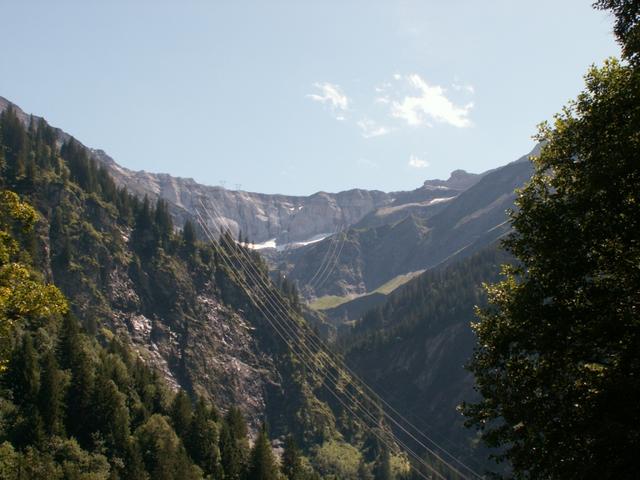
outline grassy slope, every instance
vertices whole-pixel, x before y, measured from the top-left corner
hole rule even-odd
[[[315,310],[329,310],[335,308],[348,302],[378,293],[379,294],[388,295],[398,288],[417,276],[424,271],[422,270],[399,275],[386,282],[371,292],[361,295],[355,295],[341,296],[329,295],[318,298],[309,304],[309,307]]]

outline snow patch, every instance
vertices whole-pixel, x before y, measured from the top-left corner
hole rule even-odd
[[[278,251],[283,251],[288,249],[297,248],[322,241],[323,240],[331,235],[331,233],[321,233],[323,234],[318,234],[306,240],[280,244],[277,243],[276,238],[273,238],[264,242],[256,244],[248,244],[247,247],[254,250],[271,249],[275,249]]]
[[[254,250],[260,250],[270,248],[276,248],[276,238],[272,238],[272,239],[266,241],[262,243],[256,244],[248,244],[247,247]]]
[[[312,237],[304,241],[294,242],[289,243],[278,246],[278,250],[283,250],[289,248],[296,248],[319,242],[331,235],[332,234],[325,233],[319,234]]]
[[[432,205],[440,203],[449,201],[457,197],[453,196],[451,197],[445,197],[435,198],[431,200],[426,204],[428,205]]]

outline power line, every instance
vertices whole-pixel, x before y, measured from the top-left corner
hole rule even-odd
[[[340,239],[341,241],[340,246],[334,258],[330,268],[328,271],[314,288],[317,292],[326,282],[330,277],[338,263],[341,254],[347,238],[347,232],[343,231],[340,235]]]
[[[323,371],[312,367],[305,361],[307,358],[303,352],[298,350],[285,336],[280,329],[286,329],[286,327],[279,323],[272,313],[263,309],[267,307],[263,299],[251,295],[251,290],[246,282],[236,278],[254,305],[285,343],[291,352],[298,357],[308,370],[321,374],[321,379],[322,383],[341,405],[360,420],[369,431],[382,443],[388,448],[394,449],[386,440],[355,412],[340,397],[326,382],[322,375]],[[429,465],[407,446],[403,442],[396,438],[396,442],[402,446],[405,451],[419,463],[432,472],[442,480],[447,480],[442,475]],[[235,271],[230,258],[222,249],[216,249],[220,252],[220,257],[231,271]],[[423,479],[430,480],[419,470],[410,464]],[[199,223],[203,229],[208,229],[200,217]],[[211,241],[215,246],[215,241],[211,236]],[[357,400],[353,399],[358,405]],[[376,421],[375,417],[371,417]]]
[[[331,364],[333,368],[345,370],[348,370],[351,374],[351,379],[350,379],[352,386],[357,386],[352,382],[357,379],[362,384],[373,393],[376,398],[380,401],[386,404],[391,409],[401,418],[416,431],[420,433],[424,437],[438,448],[449,455],[453,459],[458,463],[464,466],[465,469],[472,473],[476,477],[480,478],[480,476],[468,467],[466,466],[434,441],[424,434],[407,420],[407,419],[403,417],[391,406],[382,398],[373,391],[365,382],[361,380],[345,365],[340,366],[340,365],[333,362],[330,356],[318,346],[316,342],[314,342],[312,338],[305,336],[306,339],[311,343],[315,343],[315,347],[318,348],[319,352],[324,355]],[[391,420],[395,424],[415,441],[422,446],[426,450],[437,458],[442,463],[447,466],[461,476],[464,477],[462,473],[443,459],[435,452],[421,442],[416,438],[384,410],[382,410],[383,415]],[[287,308],[282,303],[282,299],[280,299],[280,306],[281,314],[283,309],[285,310],[285,315],[289,316],[291,312],[286,312]],[[235,248],[235,246],[228,245],[231,251],[238,250],[238,252],[244,254],[246,257],[246,253],[241,248],[239,249]],[[370,401],[373,400],[364,392],[358,392]],[[314,331],[310,332],[324,345],[321,339],[318,338]],[[354,400],[359,407],[360,405],[356,398],[352,398],[353,402]],[[265,296],[272,301],[270,302],[275,302],[276,300],[272,299],[267,295]],[[247,273],[249,273],[245,264],[243,267]],[[222,241],[228,241],[223,235]],[[237,259],[242,263],[242,261],[238,255]],[[271,303],[271,308],[274,309],[274,305],[275,304]],[[277,301],[276,303],[275,308],[278,308]],[[395,439],[400,443],[399,439]],[[367,414],[371,412],[366,411]],[[203,221],[202,217],[199,218]],[[202,204],[202,205],[204,209],[204,204]],[[251,262],[249,266],[252,266]],[[217,217],[219,215],[216,213]],[[214,209],[216,208],[212,206]]]
[[[331,239],[331,243],[329,247],[326,252],[321,265],[314,275],[307,284],[308,285],[315,290],[314,282],[316,283],[323,275],[328,265],[332,260],[334,255],[337,250],[337,245],[339,241],[337,234],[334,234]],[[338,234],[342,234],[342,223],[339,226]],[[318,278],[316,281],[316,276]]]
[[[331,357],[316,344],[315,346],[330,362],[334,368],[339,369],[347,370],[350,372],[352,381],[355,379],[359,381],[371,391],[378,400],[385,403],[401,418],[408,424],[421,434],[438,448],[443,451],[458,463],[462,465],[475,476],[480,477],[478,474],[465,465],[430,438],[421,432],[410,421],[406,419],[374,391],[344,364],[338,364],[332,361]],[[383,415],[384,415],[425,449],[443,463],[460,475],[463,476],[460,472],[443,459],[435,452],[421,442],[409,432],[391,416],[386,411],[382,410]],[[279,292],[276,292],[277,294],[276,298],[280,299],[280,309],[285,311],[285,317],[282,318],[288,320],[291,313],[294,313],[292,317],[296,314],[284,305],[284,300],[279,296]],[[256,271],[250,259],[242,249],[235,249],[235,243],[233,246],[229,246],[231,250],[237,250],[240,254],[244,254],[245,258],[249,259],[249,265],[256,274],[258,274],[258,278],[261,279],[259,272]],[[312,330],[311,333],[324,347],[327,351],[331,351],[318,336]],[[364,392],[358,392],[370,401],[375,404],[375,402]],[[223,219],[218,213],[214,206],[210,205],[214,210],[219,220]],[[313,343],[313,339],[305,336],[306,339]],[[226,238],[222,237],[222,241],[226,241]],[[269,292],[269,288],[266,284],[267,292]],[[238,260],[242,261],[238,254]],[[246,264],[242,266],[246,269]],[[267,294],[267,298],[272,300]],[[274,308],[273,303],[270,308]],[[366,411],[365,413],[369,414],[370,412]],[[208,209],[206,214],[209,214]]]
[[[384,404],[418,434],[437,448],[458,464],[477,478],[482,478],[479,474],[458,459],[452,454],[438,443],[423,432],[407,419],[375,391],[343,362],[335,362],[326,352],[333,353],[320,337],[311,329],[305,338],[314,344],[315,348],[322,352],[334,368],[348,371],[352,380],[357,380],[363,386],[372,393],[375,399]],[[448,463],[408,431],[390,415],[383,408],[382,412],[386,417],[427,451],[435,456],[443,463],[448,465]],[[281,315],[283,311],[286,319],[291,315],[295,316],[295,312],[286,306],[286,301],[281,297],[279,292],[275,291],[274,295],[275,299],[270,299],[276,302],[276,309],[279,303]],[[250,267],[258,276],[261,279],[259,272],[254,268],[250,257],[240,248],[239,253],[244,255],[247,260]],[[220,222],[224,220],[213,204],[209,204]],[[370,402],[375,403],[366,392],[360,392],[360,394],[366,397]],[[210,219],[216,222],[210,215],[209,211],[205,208],[203,203],[200,202]],[[261,281],[268,293],[270,291],[268,285]],[[452,467],[458,473],[460,473]]]

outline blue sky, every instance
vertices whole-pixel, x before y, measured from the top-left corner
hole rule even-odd
[[[0,59],[0,94],[70,133],[89,146],[103,149],[125,167],[195,178],[199,182],[271,193],[308,194],[321,190],[334,191],[357,187],[390,191],[415,188],[428,178],[444,178],[457,167],[477,173],[512,161],[530,150],[537,123],[549,118],[580,91],[587,67],[619,52],[611,34],[612,18],[591,8],[589,0],[534,0],[299,1],[91,1],[0,0]]]

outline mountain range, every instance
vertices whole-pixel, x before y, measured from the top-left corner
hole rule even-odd
[[[309,196],[268,195],[202,185],[193,180],[125,169],[101,150],[86,147],[60,129],[50,129],[71,166],[75,155],[118,188],[113,201],[120,206],[130,193],[138,210],[148,203],[169,215],[175,234],[184,236],[189,223],[202,241],[223,233],[255,263],[257,269],[283,287],[301,318],[319,331],[332,330],[325,337],[336,341],[349,365],[388,400],[413,416],[420,408],[442,438],[462,446],[455,453],[467,459],[479,458],[473,446],[473,434],[463,428],[454,408],[460,401],[473,396],[473,381],[463,367],[471,353],[473,306],[484,302],[481,283],[497,279],[499,264],[509,260],[496,247],[510,229],[506,211],[514,206],[515,190],[527,181],[532,171],[529,155],[480,175],[455,169],[448,180],[428,180],[415,190],[389,193],[356,189],[337,193],[319,192]],[[352,439],[336,420],[345,412],[328,397],[316,375],[300,369],[245,293],[238,277],[218,264],[209,267],[211,251],[201,250],[198,264],[165,247],[159,257],[149,264],[133,246],[139,240],[133,218],[119,218],[110,207],[90,193],[64,187],[65,171],[55,172],[55,182],[42,183],[44,191],[27,191],[47,222],[39,228],[43,239],[41,269],[61,287],[79,318],[102,319],[88,328],[98,333],[104,327],[125,339],[174,386],[216,400],[223,409],[239,404],[254,428],[268,414],[276,433],[295,432],[306,446]],[[0,112],[10,108],[27,129],[41,121],[0,96]],[[64,239],[47,234],[66,212],[77,212],[68,219]],[[297,397],[295,409],[287,401]]]

